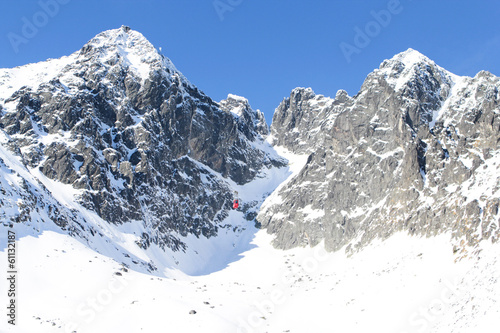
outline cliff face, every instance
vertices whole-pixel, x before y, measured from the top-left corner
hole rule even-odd
[[[190,235],[209,237],[216,236],[220,228],[226,228],[222,222],[228,215],[234,197],[230,182],[241,185],[253,180],[263,169],[283,164],[257,147],[269,129],[261,112],[252,110],[247,102],[232,96],[220,104],[213,101],[190,82],[138,32],[123,27],[101,33],[87,43],[82,49],[68,57],[1,71],[0,122],[4,147],[15,153],[27,172],[57,182],[70,185],[76,190],[79,204],[109,223],[118,224],[133,223],[140,234],[139,245],[145,249],[152,243],[177,250],[186,247],[179,237]],[[84,218],[69,210],[70,217],[47,215],[59,225],[84,236],[91,228]],[[33,219],[41,219],[39,212],[51,210],[44,205],[40,207],[33,203],[24,205],[23,214]],[[19,209],[11,202],[12,210],[4,216],[6,221],[19,219]],[[91,230],[92,235],[101,231]],[[22,195],[30,197],[29,191]]]
[[[307,162],[298,175],[282,187],[275,198],[266,202],[257,219],[271,233],[277,235],[274,243],[277,247],[286,248],[308,244],[315,245],[324,240],[328,249],[336,250],[350,243],[349,250],[366,244],[375,238],[384,238],[400,230],[427,236],[449,231],[453,234],[456,250],[467,245],[473,246],[483,239],[497,240],[499,236],[500,158],[499,79],[488,72],[481,72],[473,78],[453,75],[416,51],[410,49],[382,63],[380,67],[368,76],[357,95],[351,98],[345,91],[339,91],[334,99],[315,94],[311,89],[296,88],[277,108],[271,128],[271,134],[275,144],[295,153],[308,155]]]

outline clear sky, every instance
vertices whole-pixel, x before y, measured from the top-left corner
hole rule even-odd
[[[140,32],[167,56],[188,79],[217,102],[231,93],[247,97],[253,108],[262,110],[270,123],[275,107],[297,86],[310,87],[317,93],[333,97],[338,89],[345,89],[351,95],[356,94],[366,76],[384,60],[411,47],[421,52],[455,74],[472,76],[483,69],[500,76],[500,1],[439,0],[239,0],[0,0],[0,68],[12,67],[71,54],[100,32],[126,25]]]

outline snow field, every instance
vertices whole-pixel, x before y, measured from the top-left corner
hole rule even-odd
[[[497,258],[498,245],[489,245],[480,261],[464,260],[456,263],[447,235],[427,239],[413,237],[400,233],[384,241],[379,241],[348,258],[343,251],[327,254],[322,246],[284,251],[274,249],[270,244],[272,237],[263,231],[257,232],[252,242],[253,248],[241,254],[241,258],[228,264],[225,268],[207,275],[191,276],[180,272],[176,278],[162,278],[125,269],[111,258],[96,253],[73,238],[53,231],[47,231],[37,237],[27,236],[18,241],[19,280],[18,284],[19,324],[15,329],[6,326],[5,319],[0,324],[0,332],[155,332],[163,330],[178,332],[410,332],[480,332],[494,332],[499,322],[499,308],[494,296],[500,291],[497,279],[500,269]],[[6,263],[6,254],[4,250],[0,254],[0,262]]]

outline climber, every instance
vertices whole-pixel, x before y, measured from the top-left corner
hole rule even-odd
[[[236,190],[234,193],[235,200],[234,198],[233,203],[233,209],[238,209],[239,207],[239,202],[238,193]]]

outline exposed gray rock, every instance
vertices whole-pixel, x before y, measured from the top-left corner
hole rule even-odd
[[[145,248],[153,244],[178,250],[185,248],[178,235],[216,236],[231,207],[233,192],[228,183],[229,179],[240,185],[249,182],[264,168],[281,164],[253,144],[267,134],[268,128],[262,113],[251,109],[248,102],[231,98],[218,104],[193,85],[139,33],[126,27],[101,33],[91,40],[79,51],[68,57],[52,61],[46,66],[57,69],[47,73],[44,69],[34,76],[46,76],[38,83],[32,83],[0,98],[0,127],[9,137],[7,145],[20,156],[27,168],[39,170],[46,177],[82,190],[79,200],[82,206],[96,213],[104,220],[114,224],[133,223],[141,224],[144,231],[138,244]]]
[[[499,79],[487,72],[480,72],[475,78],[458,77],[446,71],[416,51],[409,50],[381,63],[380,68],[369,75],[356,96],[350,98],[345,91],[339,91],[334,99],[315,94],[311,89],[297,88],[280,104],[274,116],[271,131],[275,145],[282,146],[295,154],[308,154],[307,162],[298,175],[281,189],[279,204],[268,203],[260,212],[258,220],[268,231],[276,236],[274,243],[277,247],[282,248],[317,244],[323,240],[329,250],[336,250],[347,245],[349,250],[365,245],[375,238],[385,238],[400,230],[414,234],[430,236],[450,231],[459,247],[475,245],[482,239],[499,240],[499,216],[497,212],[499,191],[500,159]]]

